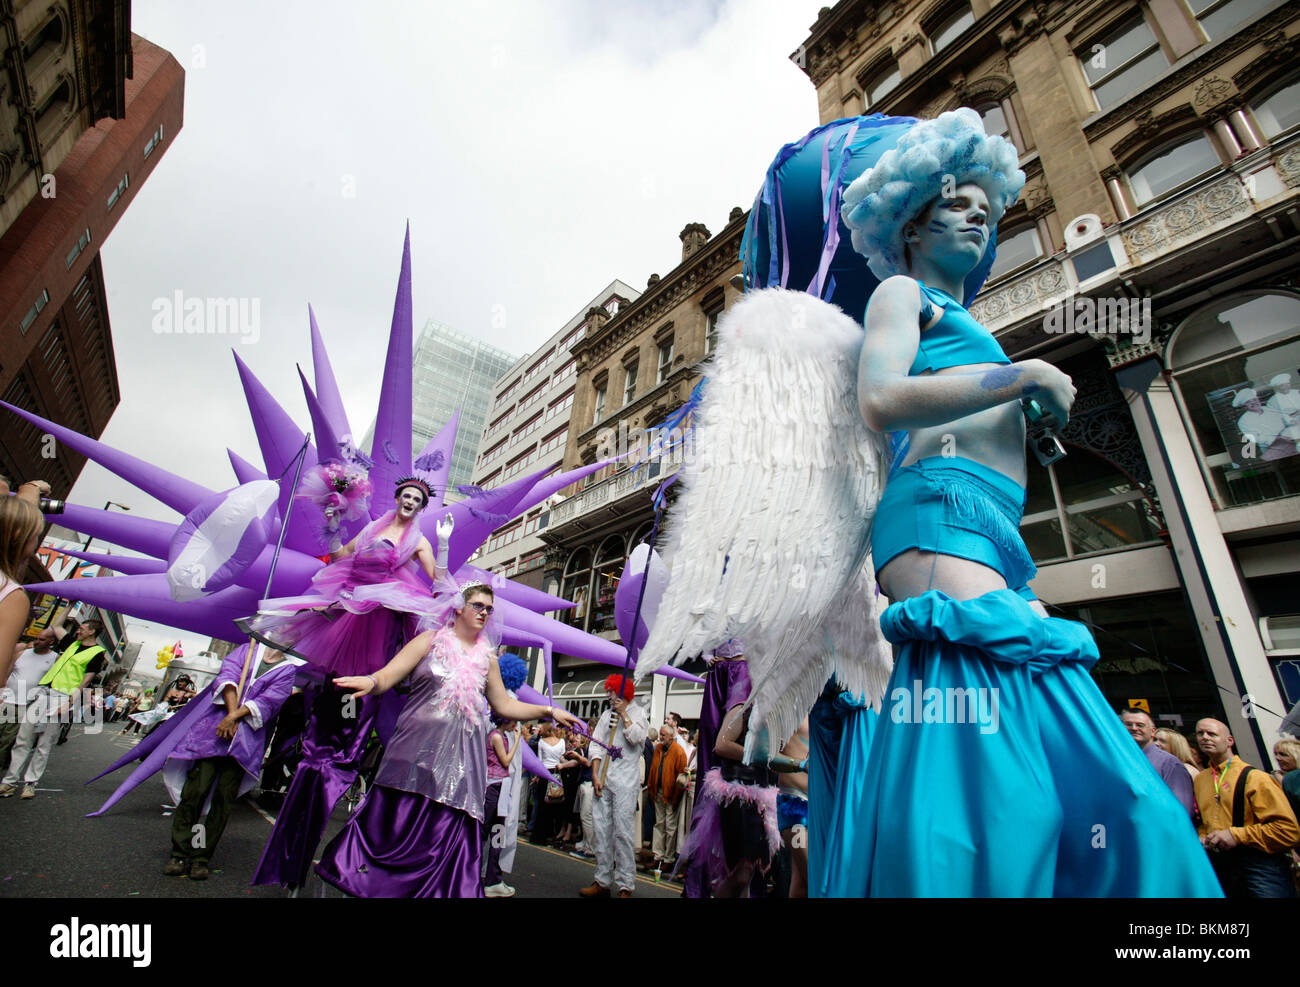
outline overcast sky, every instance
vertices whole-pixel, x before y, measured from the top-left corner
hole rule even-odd
[[[172,53],[185,70],[184,129],[166,136],[165,155],[101,249],[122,399],[102,440],[217,490],[234,485],[225,448],[261,465],[230,351],[232,346],[300,423],[309,424],[294,364],[311,373],[307,305],[313,304],[354,430],[363,435],[374,414],[405,224],[410,221],[415,327],[432,318],[519,355],[535,349],[614,277],[639,288],[680,262],[680,229],[697,220],[717,234],[733,206],[748,207],[776,150],[818,124],[814,87],[790,59],[827,0],[554,0],[507,3],[190,2],[134,0],[131,29]],[[260,318],[254,337],[155,333],[156,302],[179,292],[186,298],[236,297],[258,302]],[[69,499],[92,507],[118,500],[140,516],[179,521],[169,509],[90,462]],[[200,651],[207,639],[136,623],[129,632],[150,653],[179,636],[188,651]]]

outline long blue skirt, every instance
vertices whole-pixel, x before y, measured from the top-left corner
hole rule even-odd
[[[881,617],[882,630],[898,651],[895,669],[874,731],[857,731],[858,743],[870,734],[867,769],[841,790],[836,837],[827,848],[825,894],[840,897],[1032,897],[1036,896],[1219,897],[1222,891],[1187,814],[1123,728],[1087,671],[1099,656],[1088,629],[1076,622],[1038,616],[1016,591],[999,590],[962,602],[934,590],[890,606]],[[841,772],[855,755],[841,747]]]

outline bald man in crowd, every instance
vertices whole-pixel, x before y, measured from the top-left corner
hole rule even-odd
[[[1188,812],[1189,817],[1195,817],[1195,802],[1191,777],[1180,760],[1157,746],[1155,742],[1156,727],[1150,714],[1142,708],[1130,708],[1121,711],[1121,719],[1126,729],[1165,783]]]
[[[1198,831],[1227,897],[1295,897],[1289,866],[1288,851],[1300,845],[1300,826],[1280,785],[1268,772],[1245,763],[1233,750],[1234,741],[1226,724],[1209,717],[1198,722],[1196,732],[1198,747],[1206,756],[1210,766],[1194,779],[1194,790],[1201,817]]]

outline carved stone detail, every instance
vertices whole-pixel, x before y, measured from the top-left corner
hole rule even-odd
[[[1026,316],[1043,310],[1044,306],[1064,299],[1069,290],[1069,285],[1059,262],[1052,262],[1048,266],[1035,269],[1005,284],[980,295],[970,306],[970,314],[980,323],[993,331],[1011,324]]]
[[[1183,197],[1159,209],[1139,223],[1123,231],[1122,236],[1126,251],[1133,260],[1146,262],[1181,245],[1203,238],[1214,229],[1223,226],[1250,213],[1253,206],[1237,176],[1229,176],[1214,184]]]
[[[1300,145],[1294,145],[1275,158],[1275,166],[1286,185],[1293,188],[1300,186]]]
[[[1233,91],[1233,87],[1231,83],[1216,76],[1211,76],[1197,84],[1195,91],[1194,104],[1198,106],[1207,105],[1212,105],[1221,101]]]

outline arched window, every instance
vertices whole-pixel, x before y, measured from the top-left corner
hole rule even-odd
[[[614,617],[614,599],[626,555],[626,544],[622,535],[611,535],[602,541],[596,555],[593,591],[594,595],[593,616],[589,628],[590,632],[611,631],[616,629]]]
[[[575,608],[561,612],[560,620],[585,630],[590,592],[591,568],[592,555],[590,549],[584,547],[576,550],[570,554],[565,566],[559,596],[575,603]]]
[[[1002,106],[996,102],[992,102],[977,110],[983,123],[986,134],[1002,136],[1010,139],[1009,127]]]
[[[891,60],[877,63],[860,81],[866,108],[870,109],[897,87],[901,81],[901,73],[896,62]]]
[[[968,4],[962,4],[956,7],[948,9],[942,16],[923,28],[926,35],[930,38],[932,54],[936,54],[951,44],[968,28],[974,23],[974,14]]]
[[[1292,81],[1277,89],[1267,96],[1252,103],[1251,109],[1263,135],[1270,139],[1300,124],[1300,79]]]
[[[1172,337],[1167,357],[1179,399],[1213,497],[1222,508],[1300,493],[1300,328],[1300,297],[1288,293],[1256,291],[1219,298],[1193,313]]]
[[[39,74],[45,67],[48,60],[56,58],[66,49],[68,36],[62,12],[55,8],[44,24],[23,42],[22,51],[26,71],[29,77]]]
[[[48,148],[71,117],[75,100],[73,80],[69,77],[62,76],[58,83],[36,110],[37,121],[36,125],[38,141],[42,149]]]
[[[1221,167],[1222,163],[1205,133],[1196,133],[1164,148],[1126,171],[1135,203],[1139,207],[1182,186],[1208,172]]]
[[[1043,256],[1042,242],[1036,226],[1030,225],[1011,230],[1004,234],[999,229],[995,260],[987,280],[992,281],[1033,262]]]
[[[1155,543],[1159,540],[1143,490],[1111,462],[1087,450],[1070,445],[1067,457],[1044,468],[1035,461],[1029,462],[1025,514],[1020,531],[1035,561],[1040,563]]]

